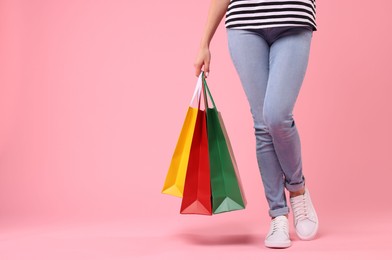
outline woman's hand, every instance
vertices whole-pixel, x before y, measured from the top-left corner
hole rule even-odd
[[[203,47],[201,48],[200,48],[195,61],[194,63],[195,71],[195,75],[198,77],[200,74],[202,69],[203,69],[205,73],[205,77],[207,78],[209,73],[210,66],[210,62],[211,56],[210,51],[208,47]]]

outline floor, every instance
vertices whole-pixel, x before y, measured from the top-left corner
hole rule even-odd
[[[1,225],[0,240],[0,260],[7,260],[86,259],[90,260],[145,259],[270,259],[326,259],[392,259],[392,249],[390,245],[392,229],[392,221],[388,216],[368,221],[364,218],[347,221],[340,225],[336,220],[329,220],[324,222],[316,239],[312,241],[299,241],[291,230],[293,245],[287,249],[268,249],[263,246],[264,232],[268,227],[268,223],[260,223],[256,220],[237,220],[223,221],[217,217],[185,216],[177,216],[171,219],[145,219],[122,221],[115,221],[59,223],[40,223],[18,224],[16,220],[13,224]]]

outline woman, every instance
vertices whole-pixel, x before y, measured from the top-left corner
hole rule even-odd
[[[256,153],[265,193],[269,206],[269,214],[271,218],[270,229],[264,241],[265,246],[273,248],[285,248],[291,246],[288,220],[289,208],[286,201],[285,188],[289,191],[291,207],[294,215],[294,227],[299,238],[303,240],[309,240],[315,237],[318,229],[318,219],[309,194],[302,171],[301,150],[300,140],[293,117],[292,112],[304,78],[307,66],[312,35],[317,29],[315,21],[316,5],[315,0],[211,0],[207,22],[195,63],[197,77],[203,68],[207,77],[210,70],[210,57],[209,44],[218,26],[224,15],[230,53],[232,60],[240,79],[249,103],[254,123],[256,142]]]

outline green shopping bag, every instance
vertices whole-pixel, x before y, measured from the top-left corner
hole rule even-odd
[[[214,214],[230,211],[244,209],[246,204],[241,183],[239,178],[237,166],[234,157],[221,116],[217,109],[205,79],[203,76],[203,88],[207,114],[207,121],[208,143],[210,163],[210,172],[212,196],[212,209]],[[213,106],[212,108],[208,107],[207,94]]]

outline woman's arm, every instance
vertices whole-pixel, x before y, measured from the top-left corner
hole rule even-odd
[[[227,10],[230,0],[211,0],[208,15],[207,21],[196,59],[194,65],[196,72],[196,76],[199,76],[202,68],[204,65],[204,70],[206,74],[206,78],[208,76],[211,56],[209,48],[210,43],[214,35],[216,30]]]

